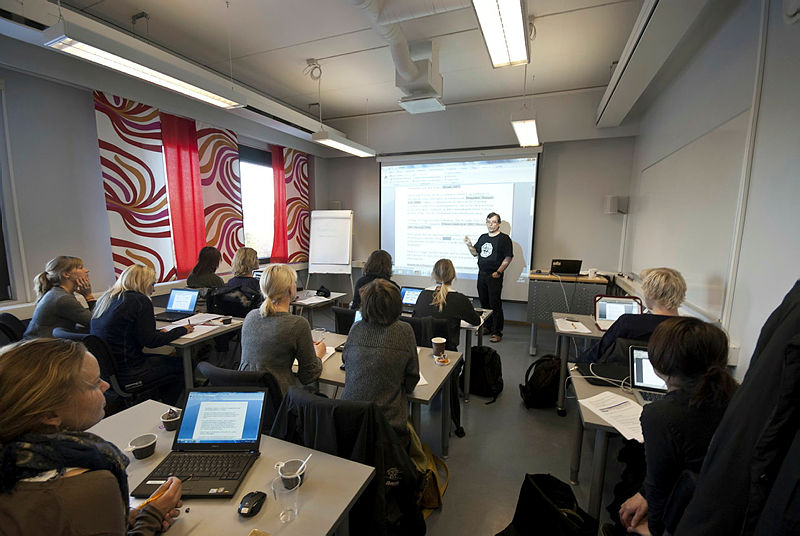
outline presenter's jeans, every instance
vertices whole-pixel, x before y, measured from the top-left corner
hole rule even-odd
[[[504,319],[501,296],[503,282],[503,278],[493,278],[491,273],[479,272],[478,276],[477,287],[481,307],[487,309],[491,309],[493,312],[486,321],[485,325],[489,330],[491,334],[501,336],[504,325]]]

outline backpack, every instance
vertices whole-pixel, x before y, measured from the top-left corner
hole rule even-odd
[[[490,397],[493,399],[485,404],[488,405],[496,401],[497,397],[503,390],[502,367],[501,359],[498,353],[492,348],[484,346],[473,346],[471,349],[470,380],[469,393],[479,396]],[[463,371],[459,379],[459,384],[462,390],[466,392],[464,386],[464,379],[465,375]]]
[[[210,313],[226,315],[241,318],[245,317],[250,311],[260,306],[263,300],[261,294],[251,288],[239,285],[234,287],[225,287],[214,289],[207,295],[207,309]]]
[[[526,408],[542,408],[553,407],[556,403],[558,394],[561,359],[552,355],[546,355],[535,361],[529,366],[525,374],[524,383],[519,385],[520,394]]]

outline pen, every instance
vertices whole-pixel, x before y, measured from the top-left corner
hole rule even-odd
[[[150,497],[137,508],[141,509],[148,504],[160,498],[166,493],[169,488],[167,487],[160,492]],[[194,475],[190,475],[189,477],[182,481],[182,483],[188,482],[192,477]]]

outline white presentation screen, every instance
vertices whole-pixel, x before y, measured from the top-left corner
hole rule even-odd
[[[515,159],[408,164],[381,164],[381,247],[393,255],[393,279],[406,286],[426,287],[432,284],[431,271],[437,259],[448,258],[455,264],[457,279],[454,288],[470,296],[476,296],[477,259],[471,255],[463,239],[467,235],[474,244],[480,235],[487,232],[485,221],[490,212],[497,212],[502,217],[501,231],[510,235],[513,245],[513,261],[505,273],[503,299],[526,301],[531,257],[536,185],[536,157],[514,158]]]

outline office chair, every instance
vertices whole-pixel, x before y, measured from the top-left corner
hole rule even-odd
[[[26,328],[22,321],[12,314],[8,313],[0,313],[0,330],[2,330],[11,338],[12,343],[22,339],[24,332]]]
[[[17,341],[12,340],[4,330],[0,330],[0,347],[2,347]]]
[[[430,348],[432,345],[431,338],[436,337],[442,337],[449,340],[448,327],[447,319],[435,318],[429,316],[425,317],[409,317],[401,316],[400,320],[410,324],[414,332],[417,346]]]
[[[352,309],[332,306],[332,310],[334,314],[335,328],[335,332],[338,334],[348,335],[354,321],[356,311]]]

